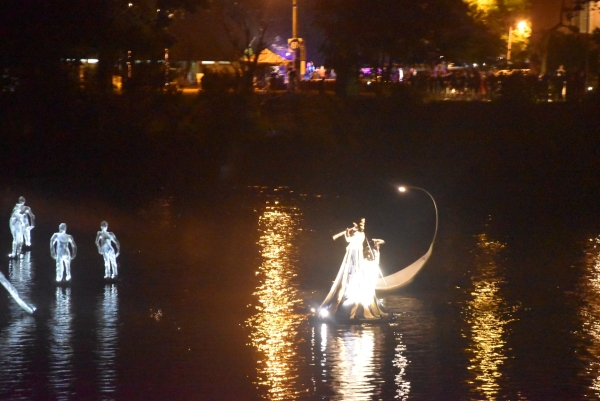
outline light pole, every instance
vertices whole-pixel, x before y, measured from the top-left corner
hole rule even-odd
[[[293,66],[297,73],[298,73],[302,76],[305,72],[305,52],[304,41],[298,37],[298,20],[297,13],[298,11],[297,0],[292,0],[292,38],[288,41],[288,45],[293,54]]]
[[[509,27],[508,43],[507,50],[507,63],[510,61],[511,57],[511,52],[513,37],[513,28],[512,23]],[[521,21],[517,24],[517,28],[521,35],[524,34],[525,30],[527,27],[527,22],[525,21]]]
[[[293,39],[297,39],[297,0],[293,0],[292,19],[292,37]]]
[[[435,209],[436,217],[436,225],[434,234],[432,242],[432,246],[435,241],[437,235],[438,227],[438,211],[437,206],[435,200],[431,194],[426,190],[422,188],[418,187],[410,186],[399,186],[398,190],[403,193],[407,191],[407,189],[414,189],[422,191],[426,193],[431,199],[433,203]]]

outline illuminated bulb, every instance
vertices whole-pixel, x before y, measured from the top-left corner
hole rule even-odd
[[[319,315],[323,318],[324,318],[328,317],[329,313],[327,309],[320,309],[319,311]]]
[[[406,192],[406,188],[404,186],[400,186],[402,187],[399,187],[399,191],[402,192]]]
[[[315,310],[316,309],[312,308],[310,309],[313,314],[315,311]]]

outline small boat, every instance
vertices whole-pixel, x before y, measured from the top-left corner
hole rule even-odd
[[[387,316],[381,318],[371,319],[360,318],[350,319],[333,316],[322,317],[315,314],[310,315],[308,320],[312,324],[329,324],[339,326],[354,325],[373,324],[377,325],[382,324],[388,324],[396,320],[396,316],[392,313],[388,313]]]

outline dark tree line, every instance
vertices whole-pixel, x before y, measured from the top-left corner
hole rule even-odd
[[[395,62],[414,63],[431,63],[443,57],[454,60],[471,61],[481,61],[497,55],[502,46],[502,42],[493,36],[483,23],[475,21],[469,14],[468,6],[460,0],[316,0],[315,9],[315,25],[324,31],[325,40],[322,49],[327,58],[327,63],[335,68],[340,84],[339,91],[343,93],[345,85],[357,75],[357,68],[362,64],[378,67]]]
[[[74,81],[67,76],[77,73],[64,60],[71,59],[97,58],[99,62],[96,83],[99,89],[110,87],[111,68],[121,59],[125,59],[129,50],[140,57],[157,58],[174,40],[167,30],[172,14],[182,9],[192,11],[206,4],[206,0],[3,0],[0,4],[0,71],[5,79],[9,77],[25,88],[34,86],[38,91],[53,85],[63,85]]]
[[[203,7],[222,9],[222,15],[227,15],[224,25],[235,48],[239,50],[238,58],[245,58],[244,82],[250,87],[259,52],[268,46],[274,35],[275,16],[270,12],[268,1],[254,0],[4,0],[0,2],[0,69],[3,79],[13,79],[23,88],[40,88],[78,82],[71,76],[77,73],[75,66],[64,63],[66,59],[76,60],[93,57],[99,59],[94,83],[97,90],[108,90],[114,66],[127,60],[130,51],[136,59],[163,60],[165,50],[178,40],[169,30],[174,15],[183,12],[189,13]],[[498,1],[499,9],[483,18],[476,16],[472,7],[461,0],[297,0],[303,9],[310,9],[313,28],[320,31],[323,42],[320,48],[327,64],[336,70],[339,93],[345,92],[349,82],[356,78],[361,65],[381,67],[395,63],[434,63],[442,57],[447,60],[467,62],[490,61],[505,51],[506,42],[498,35],[504,24],[499,15],[510,12],[506,1]],[[577,7],[591,0],[575,0]]]

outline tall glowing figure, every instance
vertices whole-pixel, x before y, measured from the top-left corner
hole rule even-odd
[[[54,234],[51,238],[50,243],[50,249],[52,258],[56,260],[56,281],[60,283],[63,279],[64,273],[66,273],[65,281],[70,281],[71,277],[70,262],[76,257],[77,249],[76,245],[71,235],[66,234],[67,225],[64,223],[59,224],[59,232]],[[73,252],[72,255],[69,246],[70,244]]]
[[[95,242],[99,253],[104,257],[105,271],[104,279],[113,278],[117,276],[118,272],[116,260],[120,252],[120,245],[114,233],[107,231],[108,225],[107,221],[102,221],[100,226],[102,230],[97,232],[97,236]],[[115,243],[117,250],[116,255],[111,242]]]
[[[337,317],[344,319],[379,319],[388,315],[385,311],[375,295],[375,287],[379,270],[379,246],[383,241],[374,239],[376,246],[373,250],[368,244],[368,255],[365,259],[363,247],[366,239],[364,231],[366,219],[362,218],[359,224],[354,223],[354,227],[334,236],[334,240],[343,235],[348,244],[344,258],[337,276],[327,296],[319,308],[319,314],[320,318]]]
[[[31,208],[25,205],[25,199],[22,195],[13,209],[9,222],[10,227],[13,238],[12,248],[12,252],[8,257],[17,257],[22,252],[23,242],[27,246],[31,246],[31,239],[30,232],[35,224],[35,217],[31,210]]]

